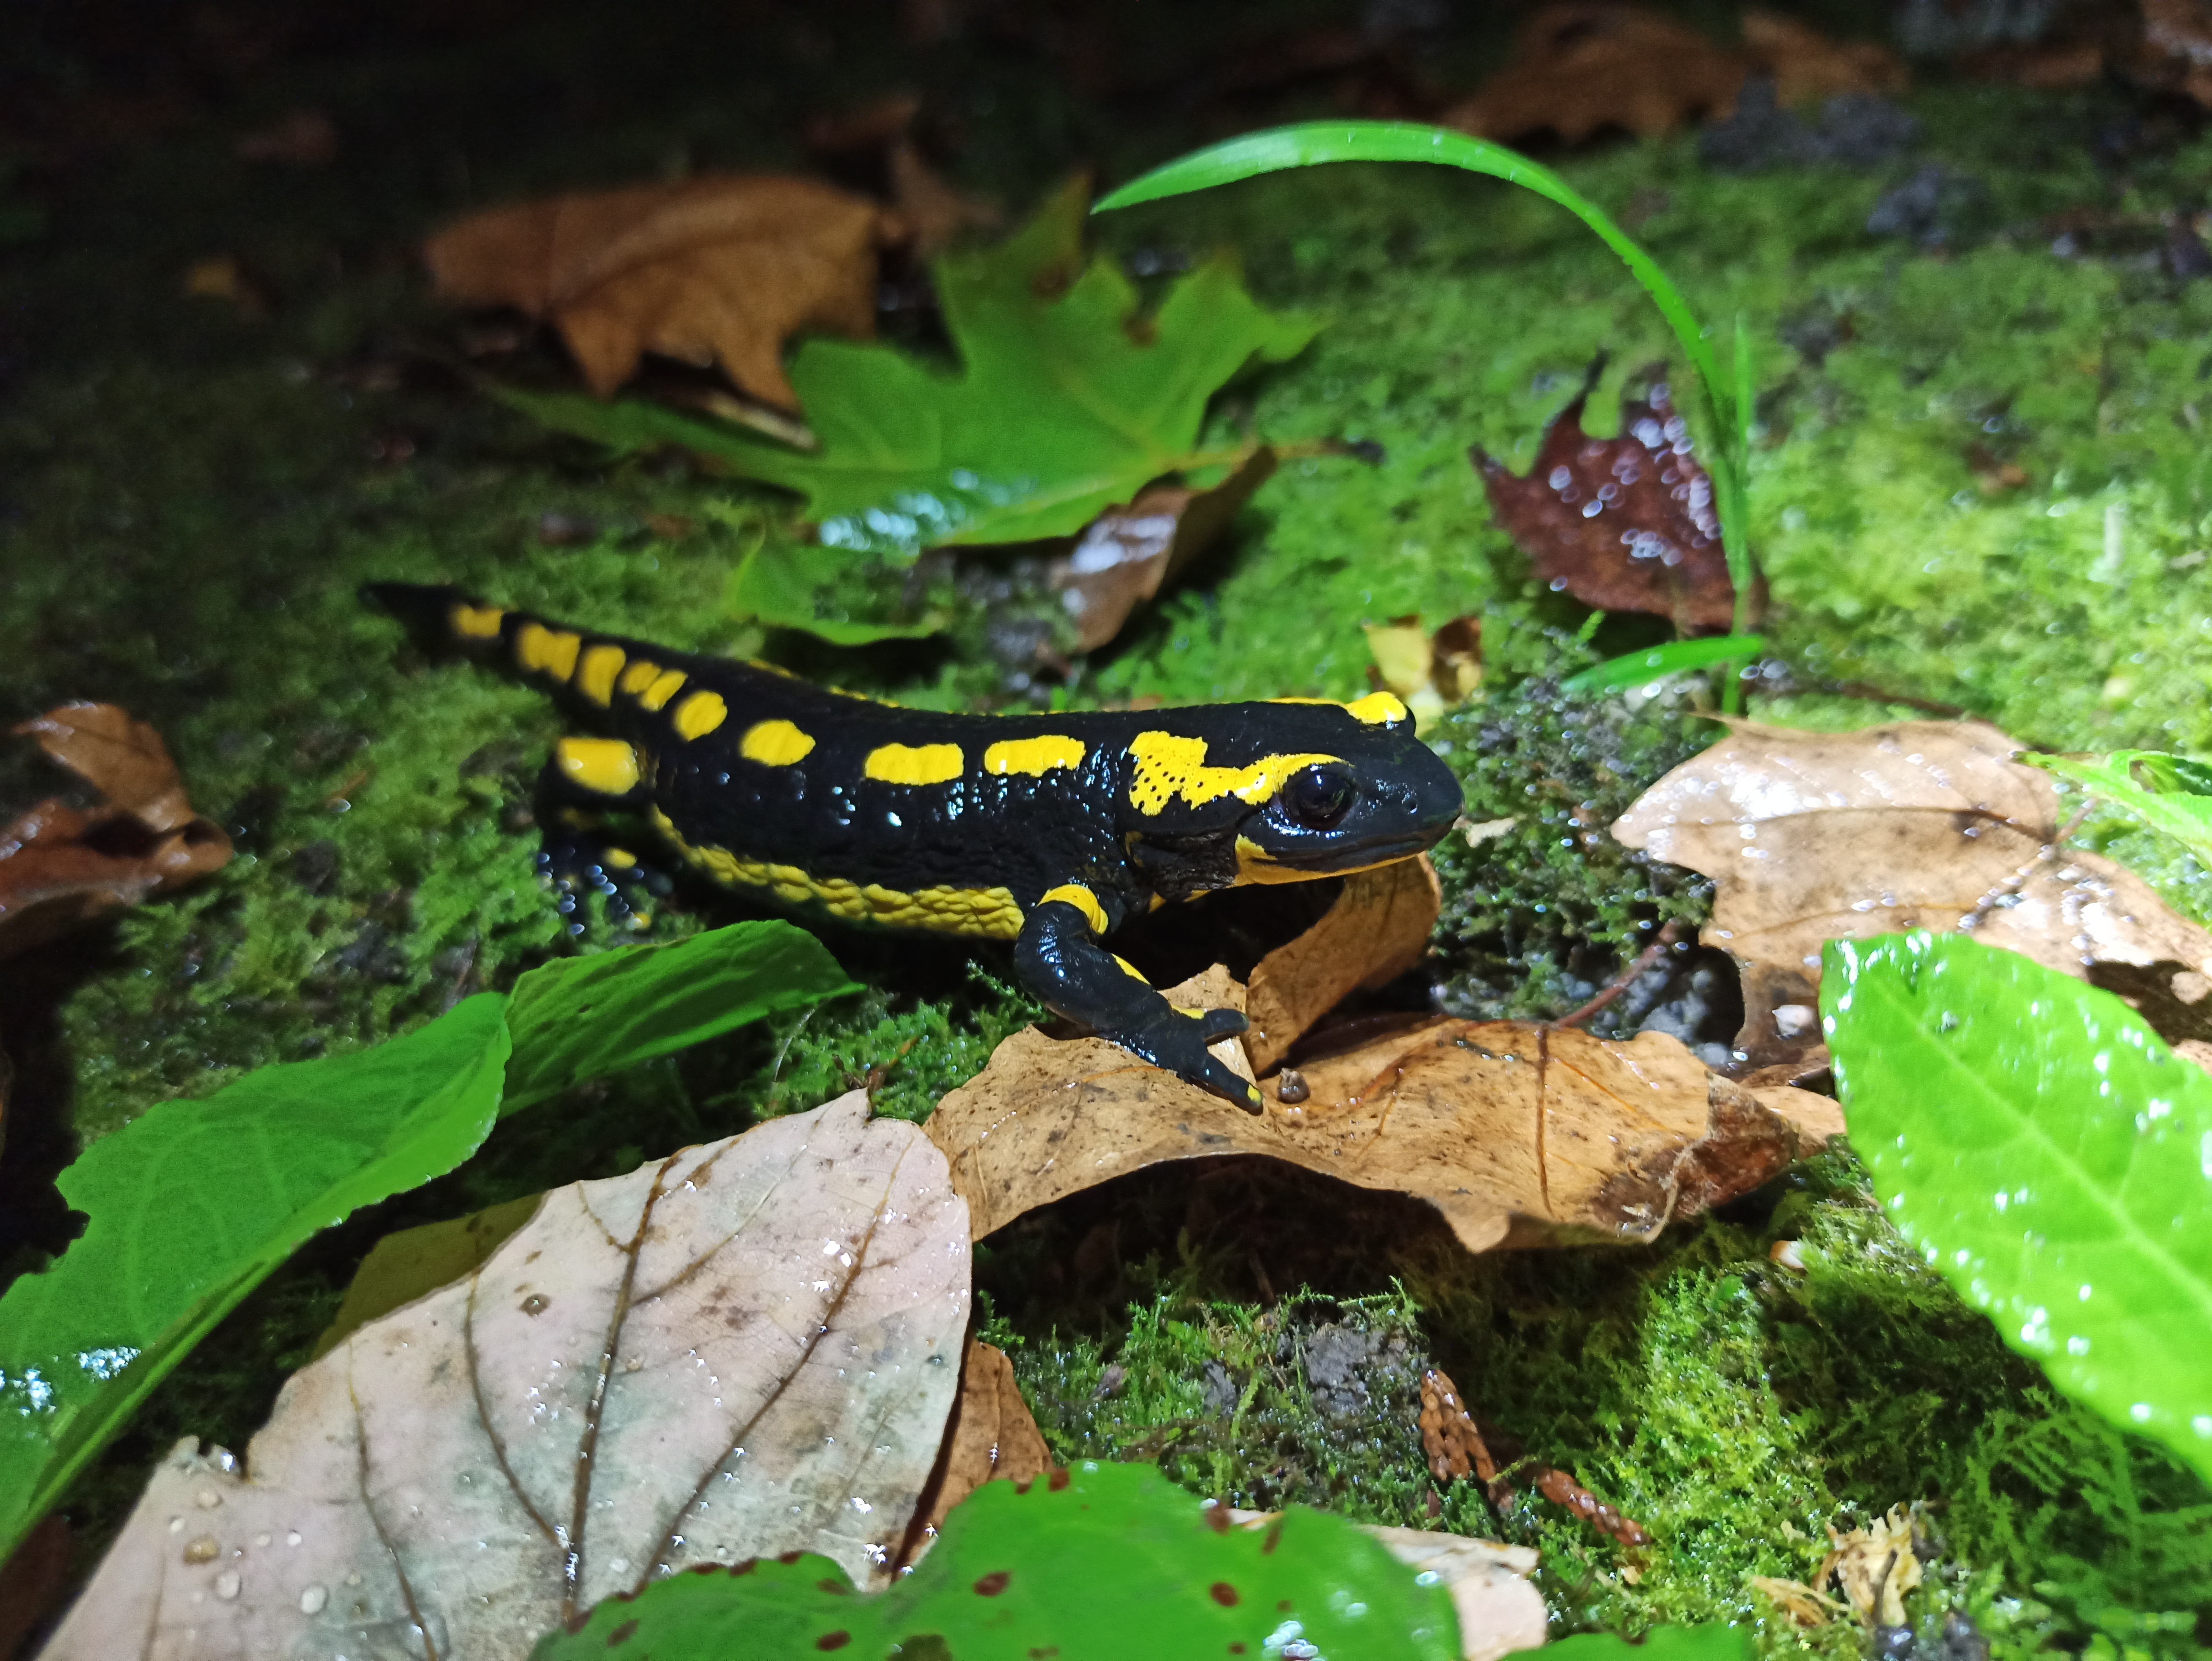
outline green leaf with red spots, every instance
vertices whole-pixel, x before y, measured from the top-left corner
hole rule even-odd
[[[1245,1656],[1261,1661],[1323,1655],[1334,1661],[1452,1661],[1462,1653],[1450,1597],[1432,1575],[1417,1576],[1347,1519],[1297,1506],[1257,1529],[1237,1528],[1149,1467],[1088,1463],[1028,1485],[988,1482],[947,1517],[941,1536],[912,1574],[881,1595],[859,1596],[830,1559],[809,1554],[676,1577],[651,1585],[634,1600],[602,1603],[579,1631],[547,1636],[533,1661],[649,1656],[655,1661],[721,1661],[738,1652],[756,1661],[809,1661],[828,1652],[857,1661],[957,1656],[959,1661],[1023,1661],[1043,1654],[1062,1661],[1127,1661],[1131,1656]]]

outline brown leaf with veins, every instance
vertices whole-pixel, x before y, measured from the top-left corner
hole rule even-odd
[[[1784,1064],[1819,1043],[1818,988],[1822,944],[1917,928],[1948,932],[1970,922],[1977,938],[2118,993],[2184,1053],[2212,1037],[2212,934],[2174,913],[2142,879],[2111,861],[2057,843],[2062,804],[2052,775],[2011,759],[2021,746],[1996,727],[1981,722],[1904,722],[1838,734],[1802,731],[1733,721],[1729,737],[1658,780],[1612,827],[1621,843],[1715,879],[1717,899],[1702,940],[1729,952],[1742,971],[1746,1019],[1735,1045],[1756,1068]]]
[[[1002,1350],[971,1337],[968,1342],[959,1390],[946,1428],[939,1467],[898,1561],[903,1569],[925,1555],[951,1510],[985,1482],[996,1480],[1026,1482],[1054,1469],[1054,1458],[1019,1390],[1010,1358]]]
[[[1283,1059],[1301,1036],[1353,989],[1383,986],[1421,961],[1441,906],[1441,886],[1426,855],[1347,876],[1339,897],[1313,926],[1291,941],[1266,954],[1254,968],[1243,1007],[1251,1025],[1242,1041],[1255,1073],[1267,1073]]]
[[[1540,577],[1595,609],[1643,612],[1669,618],[1682,633],[1726,630],[1733,623],[1735,598],[1709,477],[1694,458],[1692,441],[1662,381],[1651,386],[1648,401],[1622,398],[1619,435],[1600,440],[1584,434],[1580,418],[1597,372],[1595,368],[1581,392],[1549,424],[1531,472],[1518,477],[1478,446],[1469,450],[1500,524],[1530,557]],[[1753,597],[1753,612],[1764,602],[1763,583]]]
[[[37,739],[49,758],[78,773],[106,799],[90,811],[79,811],[57,798],[40,802],[0,831],[0,957],[9,956],[67,933],[110,910],[123,909],[222,867],[231,855],[230,840],[220,827],[195,814],[175,765],[154,730],[112,704],[76,703],[59,707],[13,729]]]
[[[1095,1037],[1058,1038],[1029,1027],[1003,1042],[981,1075],[942,1098],[925,1129],[946,1157],[980,1238],[1030,1209],[1122,1174],[1169,1159],[1261,1153],[1365,1188],[1409,1194],[1433,1203],[1469,1250],[1549,1242],[1649,1240],[1672,1218],[1687,1216],[1763,1183],[1788,1165],[1797,1147],[1790,1125],[1752,1093],[1708,1072],[1677,1039],[1649,1031],[1625,1043],[1527,1024],[1438,1019],[1301,1065],[1306,1095],[1298,1105],[1284,1106],[1277,1078],[1265,1083],[1266,1109],[1254,1116]],[[1244,991],[1218,966],[1167,993],[1180,1006],[1243,1007]]]
[[[1442,125],[1500,141],[1550,130],[1571,144],[1611,127],[1644,137],[1665,134],[1692,122],[1731,113],[1748,68],[1745,58],[1681,23],[1643,7],[1598,0],[1573,0],[1541,8],[1522,26],[1512,59],[1468,97],[1438,117]]]
[[[879,245],[887,236],[882,210],[870,200],[811,179],[736,173],[557,197],[477,212],[438,233],[423,247],[439,295],[465,306],[508,305],[556,323],[593,392],[605,397],[633,374],[647,350],[703,367],[718,362],[742,391],[790,410],[798,401],[780,361],[785,341],[805,329],[864,339],[873,334]]]
[[[1164,584],[1216,542],[1278,465],[1274,450],[1262,445],[1225,479],[1205,490],[1179,485],[1153,484],[1126,505],[1103,512],[1085,528],[1066,553],[1053,559],[1047,567],[1047,581],[1058,592],[1076,630],[1075,652],[1092,651],[1115,639],[1137,606],[1154,598]]]
[[[861,1586],[881,1586],[939,1451],[956,1392],[969,1300],[969,1217],[936,1151],[913,1125],[870,1117],[864,1092],[644,1165],[626,1177],[560,1189],[476,1274],[368,1323],[289,1381],[242,1465],[188,1439],[172,1451],[45,1654],[52,1661],[402,1653],[522,1661],[541,1634],[594,1603],[681,1569],[801,1549],[827,1554]]]

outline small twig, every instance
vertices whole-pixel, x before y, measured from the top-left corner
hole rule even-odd
[[[1568,1014],[1547,1024],[1553,1030],[1577,1026],[1619,999],[1674,945],[1678,936],[1678,922],[1668,921],[1639,956],[1591,1000]]]

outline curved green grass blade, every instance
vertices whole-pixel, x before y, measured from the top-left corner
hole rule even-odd
[[[350,1055],[261,1068],[204,1099],[167,1102],[91,1146],[58,1179],[64,1197],[91,1218],[86,1232],[48,1269],[22,1276],[0,1299],[0,1561],[169,1370],[228,1312],[303,1241],[356,1210],[451,1171],[477,1147],[495,1121],[509,1049],[504,996],[481,994],[407,1036]]]
[[[1766,643],[1763,636],[1739,635],[1680,641],[1612,659],[1577,673],[1561,683],[1562,691],[1577,693],[1606,692],[1641,685],[1674,673],[1754,657],[1764,651]]]
[[[684,1049],[758,1019],[805,1007],[856,989],[826,948],[804,929],[776,920],[738,923],[673,942],[637,946],[548,964],[519,978],[507,1017],[514,1044],[500,1116],[528,1108],[576,1084]]]
[[[1829,944],[1823,961],[1822,1008],[1853,1147],[1869,1165],[1889,1214],[1946,1279],[1991,1316],[2008,1344],[2040,1361],[2054,1385],[2122,1426],[2156,1439],[2212,1480],[2212,1076],[2179,1058],[2118,998],[2017,955],[1954,934],[1913,934]]]
[[[2092,795],[2106,801],[2182,843],[2203,863],[2212,867],[2212,787],[2201,764],[2161,752],[2127,750],[2099,757],[2025,754],[2021,759],[2081,786]]]
[[[1329,1661],[1451,1661],[1461,1654],[1452,1603],[1432,1577],[1418,1577],[1345,1518],[1298,1506],[1261,1530],[1209,1528],[1202,1505],[1151,1467],[1085,1462],[1054,1482],[988,1482],[949,1514],[939,1538],[914,1573],[879,1595],[857,1596],[831,1559],[813,1555],[742,1565],[726,1573],[696,1573],[652,1584],[634,1600],[601,1603],[580,1630],[541,1640],[534,1661],[648,1654],[656,1661],[808,1661],[830,1652],[878,1661],[888,1655],[969,1661],[1126,1661],[1137,1657],[1326,1655]],[[1674,1661],[1739,1661],[1735,1654],[1699,1655]]]

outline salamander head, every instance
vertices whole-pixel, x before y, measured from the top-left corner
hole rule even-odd
[[[1128,742],[1123,785],[1123,828],[1133,855],[1168,896],[1237,884],[1297,881],[1338,874],[1411,857],[1436,844],[1459,818],[1463,800],[1456,777],[1416,735],[1403,703],[1381,692],[1348,706],[1306,701],[1228,705],[1160,713],[1160,727],[1140,731]]]

